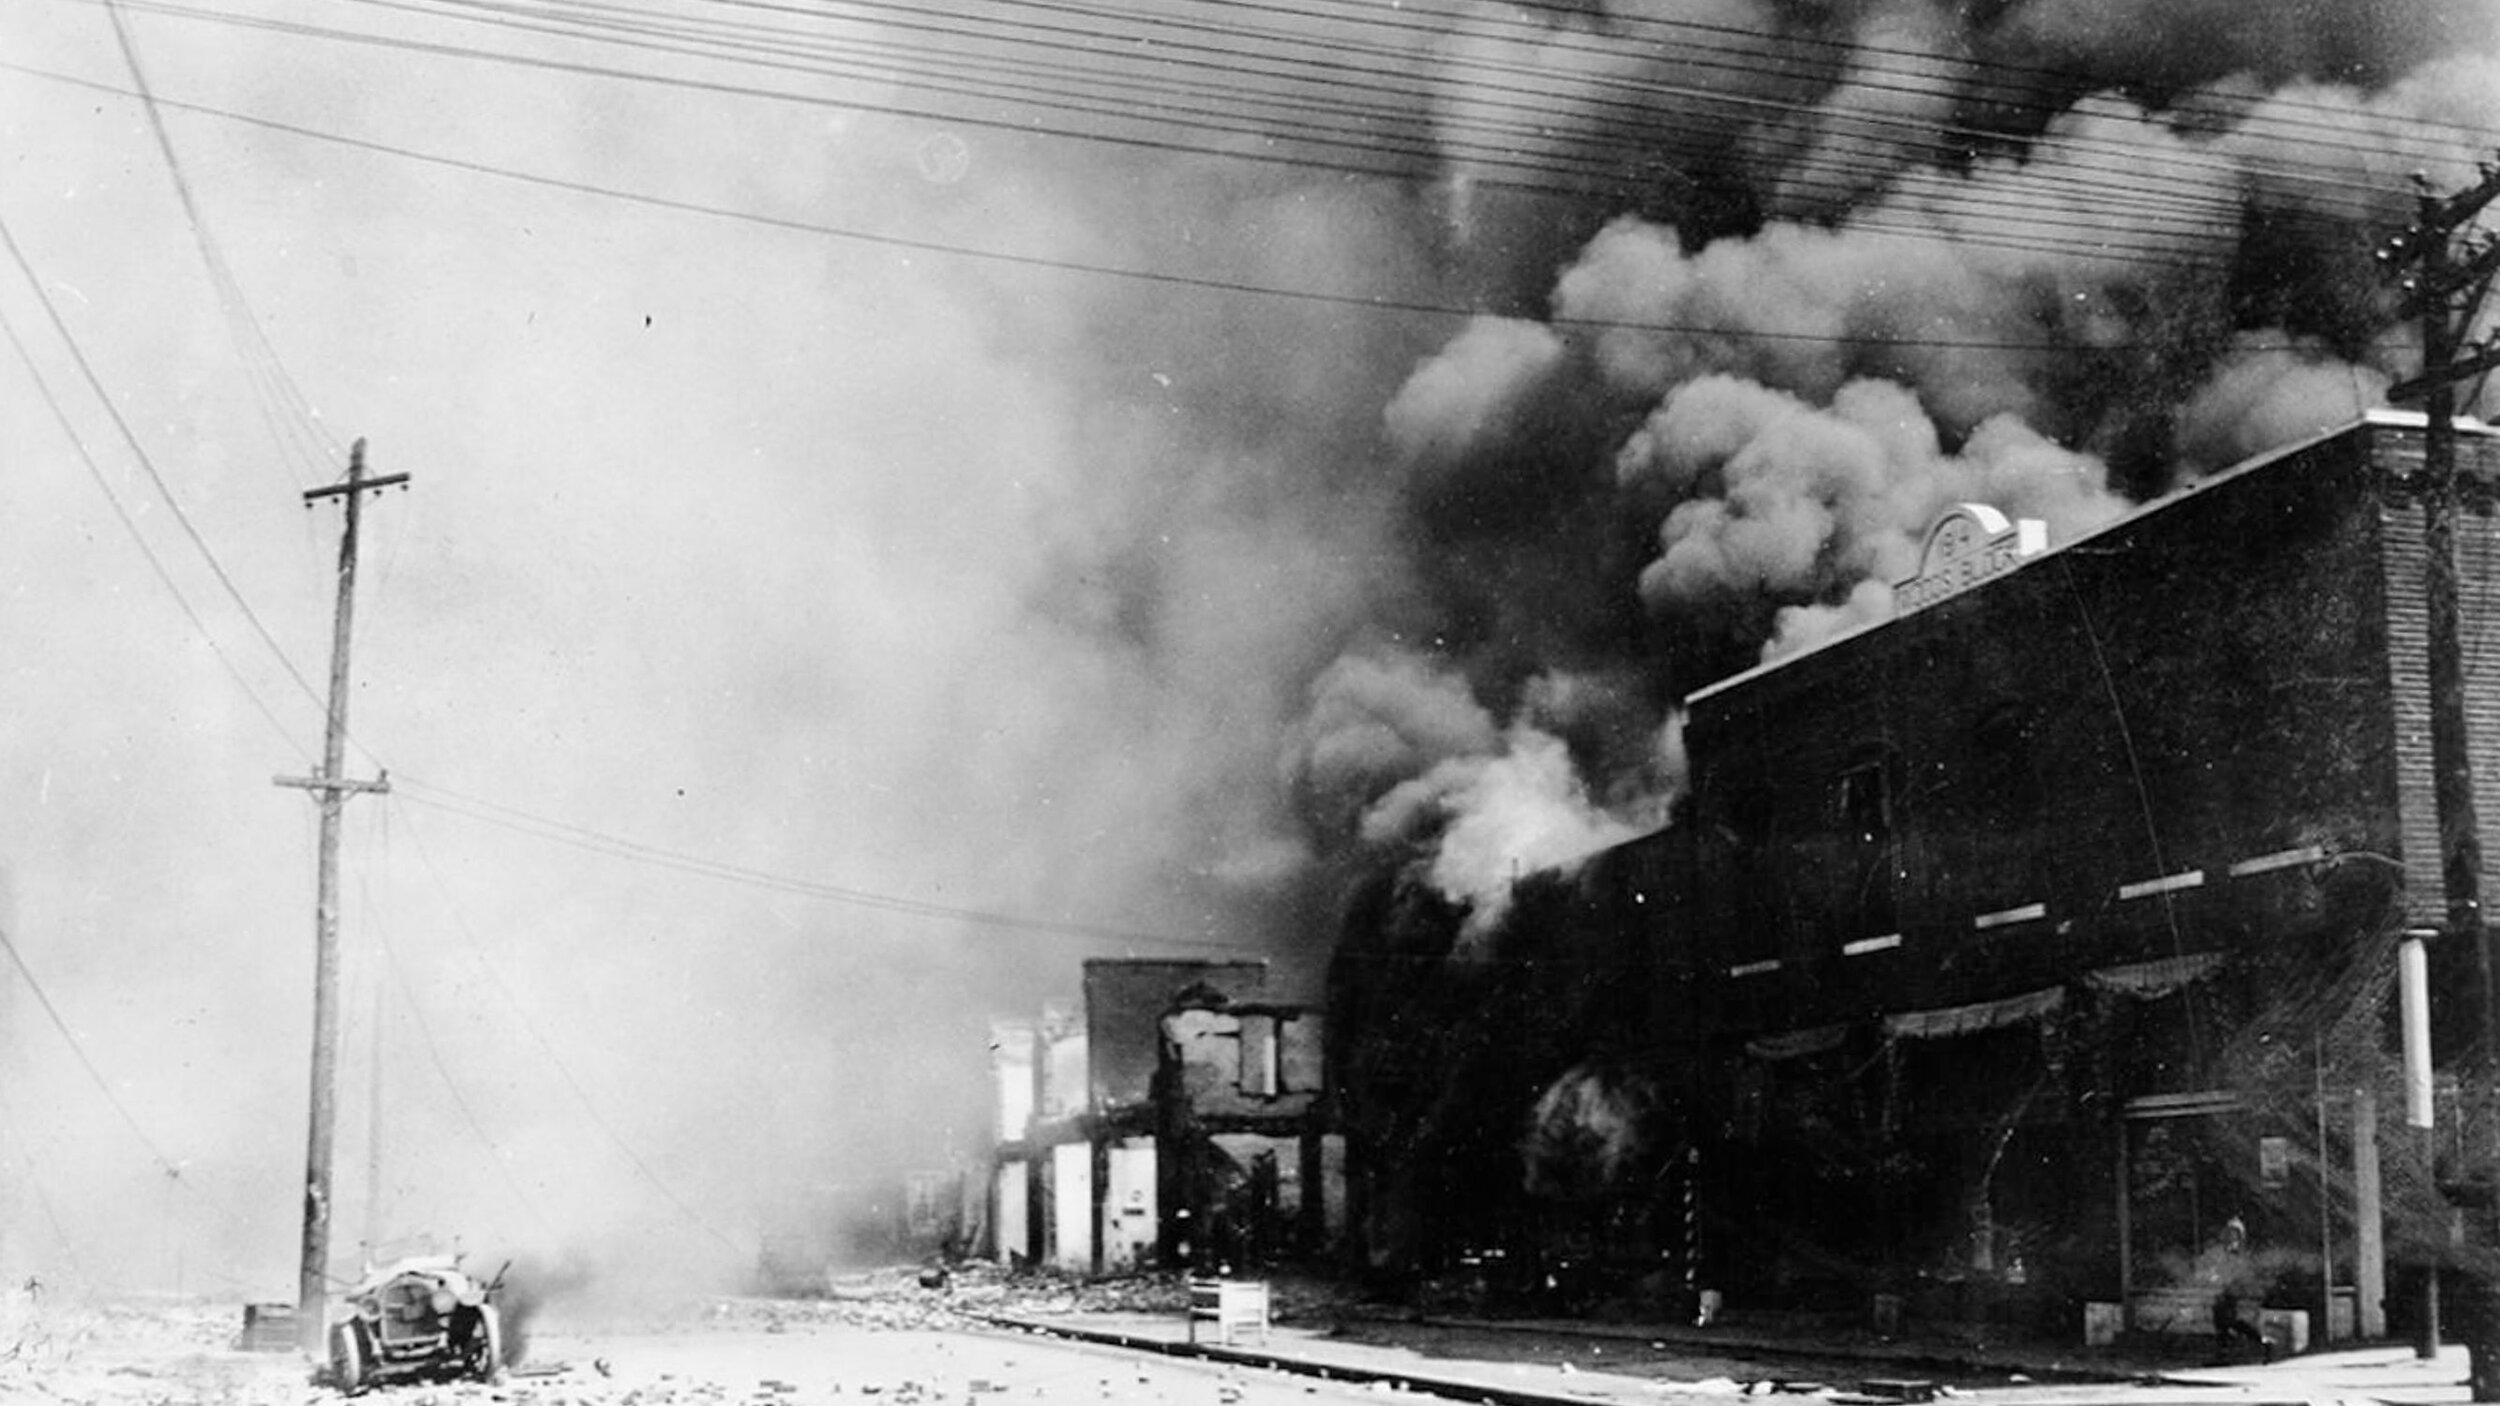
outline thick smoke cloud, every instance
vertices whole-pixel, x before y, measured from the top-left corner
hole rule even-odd
[[[2054,537],[2067,539],[2117,518],[2127,505],[2107,490],[2102,464],[2049,442],[2015,416],[1999,414],[1972,429],[1958,454],[1948,454],[1912,392],[1891,382],[1856,381],[1839,388],[1826,409],[1749,381],[1712,375],[1679,386],[1624,447],[1617,468],[1627,485],[1657,484],[1678,501],[1660,529],[1660,554],[1640,575],[1642,597],[1659,613],[1718,608],[1757,614],[1774,602],[1815,601],[1884,585],[1914,573],[1919,538],[1935,516],[1951,503],[1974,500],[2047,522]],[[1777,641],[1781,650],[1802,645],[1794,626]]]
[[[2500,34],[2500,18],[2478,0],[2430,0],[2398,9],[2366,0],[2309,0],[2290,13],[2217,0],[2027,0],[2012,6],[1986,31],[1985,50],[1998,61],[2053,73],[2072,73],[2081,81],[2173,94],[2242,76],[2275,86],[2303,78],[2376,87],[2400,79],[2414,68],[2464,48],[2488,48]]]
[[[1488,835],[1544,835],[1473,818],[1509,793],[1486,781],[1505,767],[1548,778],[1541,795],[1591,797],[1611,828],[1663,813],[1672,769],[1582,734],[1523,725],[1529,681],[1568,675],[1613,679],[1611,732],[1664,736],[1675,695],[1730,670],[1887,617],[1926,525],[1948,503],[1970,500],[2048,522],[2052,542],[2068,541],[2199,475],[2350,421],[2419,365],[2413,338],[2369,254],[2411,215],[2410,172],[2445,190],[2467,183],[2500,97],[2498,6],[2447,0],[2398,16],[2358,0],[2304,6],[2297,23],[2241,5],[2044,0],[1971,6],[1885,0],[1817,7],[1659,0],[1530,12],[1459,4],[1436,12],[1445,227],[1463,277],[1491,309],[1418,364],[1384,412],[1411,572],[1394,617],[1440,661],[1433,692],[1446,703],[1458,678],[1503,727],[1499,747],[1373,776],[1339,805],[1370,802],[1356,839],[1413,853],[1420,877],[1482,918],[1503,903],[1477,845]],[[1543,176],[1541,195],[1478,140],[1515,83],[1549,94],[1521,155]],[[1571,861],[1514,838],[1513,868]]]
[[[1306,995],[1350,871],[1395,863],[1497,927],[1513,881],[1665,821],[1683,776],[1675,702],[1707,681],[1884,615],[1915,534],[1942,503],[1980,497],[2074,535],[2175,484],[2339,422],[2416,368],[2412,337],[2368,253],[2410,215],[2409,171],[2449,190],[2471,179],[2500,99],[2500,35],[2489,0],[2312,0],[2292,16],[2230,0],[1604,0],[1535,7],[1422,0],[1396,8],[1394,74],[1369,96],[1434,144],[1393,179],[1046,141],[931,122],[446,70],[416,103],[391,67],[218,30],[183,55],[141,33],[169,91],[267,117],[768,215],[1015,253],[1004,265],[723,223],[196,122],[175,134],[214,181],[205,212],[326,415],[420,485],[376,517],[374,596],[359,631],[359,739],[416,777],[760,871],[1268,954]],[[465,1109],[405,1049],[393,1070],[392,1219],[629,1261],[734,1269],[789,1206],[876,1205],[895,1174],[979,1149],[987,1020],[1073,997],[1079,959],[1130,947],[842,906],[562,851],[436,808],[410,824],[360,799],[374,895],[351,926],[386,935]],[[134,571],[67,447],[53,443],[4,544],[23,748],[0,771],[22,946],[185,1176],[155,1166],[34,1029],[6,1150],[50,1173],[63,1223],[119,1228],[87,1261],[100,1282],[213,1263],[260,1291],[289,1273],[300,1112],[307,870],[308,826],[219,663]],[[182,484],[273,628],[308,661],[327,643],[327,550],[267,455],[137,111],[12,85],[0,98],[29,163],[11,222]],[[121,71],[78,7],[16,8],[10,48],[88,75]],[[255,680],[305,738],[317,717],[265,666]],[[647,1158],[638,1170],[576,1108],[580,1092]],[[1212,287],[1101,278],[1085,268],[1182,271]],[[653,1181],[696,1201],[720,1236],[691,1232]],[[1551,1110],[1585,1124],[1613,1106],[1580,1089]],[[1268,299],[1221,284],[1353,295]],[[44,324],[13,282],[12,325]]]

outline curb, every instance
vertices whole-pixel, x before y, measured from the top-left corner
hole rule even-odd
[[[1504,1406],[1591,1406],[1591,1397],[1407,1371],[1322,1362],[1270,1351],[1144,1336],[1110,1329],[1001,1315],[965,1315],[988,1326],[1168,1357],[1190,1358],[1356,1384],[1383,1383],[1396,1390]],[[1755,1338],[1702,1338],[1687,1334],[1647,1335],[1645,1341],[1829,1361],[1879,1362],[1897,1366],[1941,1365],[1964,1371],[2024,1373],[2047,1385],[2052,1377],[2071,1385],[2138,1386],[2149,1394],[2129,1401],[2126,1406],[2161,1406],[2173,1398],[2149,1393],[2179,1392],[2178,1406],[2208,1406],[2233,1389],[2206,1382],[2066,1367],[2045,1369],[1907,1353],[1876,1358],[1862,1352]],[[2284,1395],[2232,1395],[2228,1406],[2314,1406],[2316,1396],[2295,1391]],[[1500,1325],[1453,1319],[1375,1319],[1432,1326],[1503,1331]],[[1582,1330],[1581,1336],[1608,1338],[1641,1336]],[[1530,1331],[1568,1333],[1570,1328],[1542,1325]]]
[[[992,1326],[1172,1357],[1188,1357],[1242,1366],[1277,1370],[1326,1380],[1359,1384],[1383,1383],[1395,1390],[1509,1406],[1592,1406],[1588,1398],[1414,1373],[1319,1362],[1275,1353],[1233,1347],[1144,1337],[1110,1330],[995,1315],[969,1315]]]
[[[2049,1363],[1988,1353],[1985,1348],[1930,1347],[1900,1342],[1863,1341],[1827,1344],[1745,1330],[1732,1325],[1703,1332],[1672,1324],[1618,1328],[1561,1320],[1522,1322],[1441,1316],[1409,1317],[1349,1314],[1351,1320],[1475,1331],[1533,1333],[1666,1345],[1725,1355],[1756,1355],[1768,1358],[1854,1363],[1967,1375],[2025,1375],[2042,1384],[2162,1384],[2194,1388],[2200,1383],[2167,1380],[2174,1368],[2141,1365]]]

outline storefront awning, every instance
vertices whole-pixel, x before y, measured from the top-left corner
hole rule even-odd
[[[1850,1027],[1845,1024],[1834,1024],[1754,1038],[1746,1043],[1746,1052],[1755,1058],[1774,1061],[1806,1057],[1836,1049],[1846,1041]]]
[[[2171,994],[2217,970],[2225,959],[2222,953],[2209,951],[2099,969],[2086,974],[2085,981],[2093,990],[2144,999],[2153,999]]]
[[[1893,1038],[1944,1038],[1984,1032],[2039,1020],[2063,1007],[2065,995],[2063,987],[2053,987],[2019,996],[1961,1006],[1900,1013],[1884,1017],[1884,1033]]]

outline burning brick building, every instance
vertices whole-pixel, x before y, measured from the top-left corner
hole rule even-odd
[[[2449,1251],[2436,1179],[2454,1172],[2455,1118],[2427,1138],[2402,1127],[2390,993],[2404,931],[2438,921],[2442,901],[2430,776],[2418,419],[2384,415],[2233,468],[2056,548],[1978,505],[1945,515],[1893,619],[1696,691],[1687,702],[1691,785],[1673,825],[1564,873],[1530,877],[1499,928],[1470,935],[1461,911],[1418,885],[1382,880],[1356,902],[1329,999],[1337,1079],[1352,1143],[1357,1238],[1376,1268],[1431,1274],[1508,1265],[1511,1284],[1566,1293],[1595,1267],[1664,1295],[1714,1289],[1735,1301],[1887,1304],[1944,1316],[2022,1315],[2074,1329],[2086,1319],[2205,1322],[2222,1292],[2333,1336],[2403,1320],[2409,1283]],[[2459,531],[2472,740],[2484,754],[2500,726],[2500,654],[2473,646],[2500,626],[2500,436],[2469,426],[2459,447],[2469,503]],[[2467,991],[2471,954],[2433,948],[2436,988]],[[2450,1021],[2436,1045],[2452,1061],[2474,1032]],[[2477,775],[2483,808],[2500,805],[2500,767]]]
[[[1001,1138],[991,1183],[997,1256],[1091,1275],[1152,1266],[1246,1267],[1319,1256],[1344,1225],[1342,1140],[1331,1128],[1318,1011],[1262,999],[1269,972],[1264,962],[1090,960],[1084,967],[1082,1014],[1046,1013],[1040,1024],[1002,1023],[993,1039]]]

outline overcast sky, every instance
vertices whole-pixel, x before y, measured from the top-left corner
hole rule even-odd
[[[1268,955],[1287,994],[1314,997],[1348,876],[1416,856],[1442,891],[1494,914],[1505,882],[1661,822],[1680,771],[1673,702],[1687,687],[1886,611],[1902,554],[1942,504],[1977,495],[2077,533],[2180,480],[2348,420],[2407,368],[2407,337],[2365,254],[2410,209],[2406,172],[2466,183],[2500,101],[2490,0],[2431,0],[2401,25],[2367,2],[2235,3],[1654,0],[1609,6],[1185,5],[1149,36],[1135,4],[780,7],[683,0],[567,6],[422,0],[22,0],[0,9],[0,419],[9,453],[0,526],[0,850],[7,934],[41,986],[10,988],[0,1084],[0,1273],[283,1299],[292,1286],[310,1032],[314,806],[271,780],[318,763],[340,507],[300,495],[343,474],[350,441],[412,487],[368,499],[348,766],[394,787],[347,805],[341,1255],[365,1233],[372,1049],[381,1049],[381,1231],[550,1250],[649,1241],[672,1259],[739,1262],[792,1205],[981,1152],[989,1020],[1072,1000],[1085,956]],[[560,15],[597,22],[602,43],[535,32]]]

